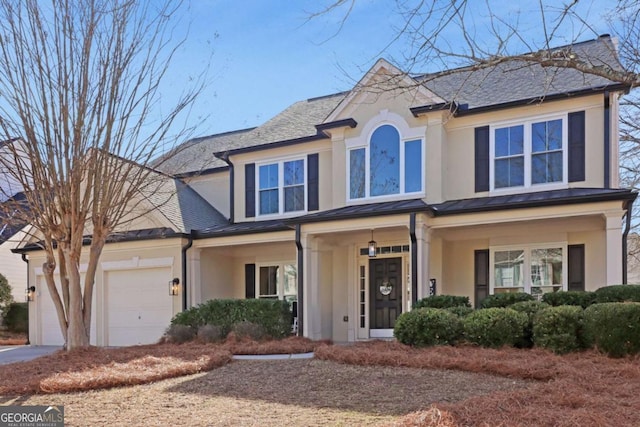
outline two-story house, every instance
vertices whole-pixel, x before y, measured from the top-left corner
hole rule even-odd
[[[96,280],[95,341],[98,345],[122,345],[157,341],[174,313],[212,298],[279,298],[295,302],[300,333],[313,339],[328,338],[340,342],[391,336],[396,317],[429,293],[466,295],[477,305],[487,294],[522,291],[537,295],[558,290],[593,289],[625,282],[625,240],[635,193],[618,187],[618,98],[629,88],[575,70],[544,68],[534,63],[512,62],[480,70],[462,69],[452,73],[411,77],[380,59],[351,91],[297,102],[259,127],[189,140],[158,167],[180,180],[171,214],[161,205],[144,229],[123,230],[117,241],[107,244]],[[31,342],[47,344],[61,339],[42,324],[47,315],[46,294],[38,268],[43,254],[25,245],[30,262],[30,278],[40,292],[31,310]],[[570,46],[572,54],[618,67],[614,41],[607,36]],[[199,217],[198,226],[174,218]],[[174,297],[168,291],[177,280],[179,290]]]

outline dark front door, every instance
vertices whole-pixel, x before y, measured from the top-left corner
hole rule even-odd
[[[402,311],[402,258],[387,258],[385,259],[372,259],[369,261],[370,273],[370,293],[371,297],[370,316],[370,329],[391,329],[395,326],[395,321]]]

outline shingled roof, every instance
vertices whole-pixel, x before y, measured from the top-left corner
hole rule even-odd
[[[450,102],[454,102],[464,110],[483,109],[520,101],[529,101],[536,102],[558,95],[568,96],[572,94],[601,90],[616,83],[602,77],[591,74],[586,74],[573,68],[544,67],[535,62],[520,60],[514,60],[489,67],[477,69],[471,67],[458,69],[449,74],[428,74],[417,77],[428,89]],[[602,36],[597,39],[558,48],[554,50],[566,54],[573,54],[594,66],[606,66],[618,69],[623,68],[619,61],[614,43],[609,36]]]
[[[437,107],[441,108],[455,105],[459,115],[496,108],[516,103],[539,102],[543,100],[601,91],[619,85],[608,79],[567,68],[544,67],[537,63],[520,60],[515,60],[488,67],[477,69],[473,67],[457,69],[450,73],[425,74],[415,77],[416,84],[422,84],[431,91],[448,102]],[[197,138],[186,142],[175,151],[173,158],[166,157],[157,162],[157,168],[166,173],[180,175],[205,172],[227,167],[226,163],[219,158],[223,153],[250,150],[290,142],[301,142],[311,139],[326,137],[315,128],[324,122],[349,92],[340,93],[301,101],[295,103],[259,127]],[[615,44],[608,35],[596,39],[554,49],[554,52],[578,55],[581,59],[596,66],[605,66],[622,69],[617,56]],[[432,106],[415,105],[410,109],[414,112],[428,111]]]

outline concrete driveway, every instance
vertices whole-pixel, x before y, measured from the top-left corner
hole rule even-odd
[[[20,346],[0,346],[0,365],[31,360],[54,352],[63,348],[60,346],[39,346],[24,345]]]

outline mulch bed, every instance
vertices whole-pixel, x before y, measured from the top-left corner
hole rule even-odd
[[[319,348],[315,353],[318,358],[359,365],[403,366],[420,368],[449,369],[471,372],[480,372],[526,380],[539,380],[530,387],[509,391],[500,391],[452,403],[437,403],[429,410],[410,415],[396,425],[403,426],[428,426],[447,427],[455,425],[490,426],[640,426],[640,357],[613,359],[593,351],[583,352],[560,356],[542,349],[524,350],[506,348],[495,350],[469,346],[457,347],[434,347],[423,349],[414,349],[395,342],[372,342],[346,347]]]

